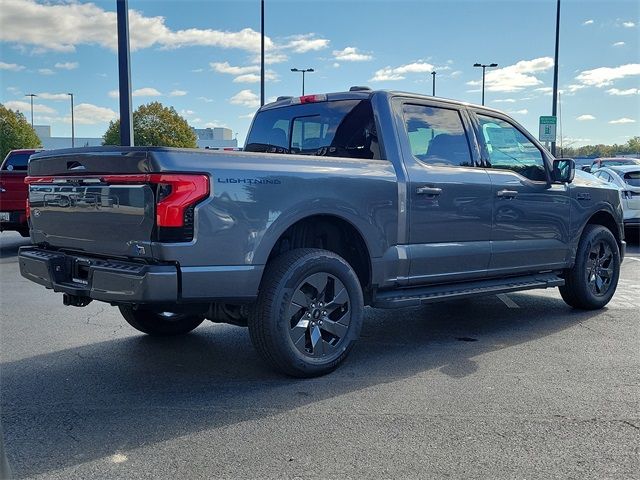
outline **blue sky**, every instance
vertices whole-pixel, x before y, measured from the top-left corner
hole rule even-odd
[[[466,1],[370,1],[266,0],[267,72],[266,96],[300,95],[301,76],[290,72],[291,67],[316,69],[307,76],[306,93],[348,90],[350,85],[368,85],[374,88],[431,93],[431,70],[436,69],[436,94],[440,96],[480,103],[480,71],[472,63],[499,63],[499,68],[487,72],[486,105],[508,112],[535,133],[539,115],[550,115],[556,0]],[[225,126],[234,130],[242,143],[259,98],[259,1],[153,1],[129,0],[134,106],[156,100],[175,107],[194,127]],[[0,102],[29,115],[26,93],[35,93],[35,124],[50,124],[54,136],[70,136],[69,91],[75,94],[76,136],[101,136],[118,112],[115,1],[65,2],[34,0],[3,0],[0,15]],[[623,143],[631,136],[640,134],[640,1],[616,1],[562,0],[560,67],[563,132],[568,144]]]

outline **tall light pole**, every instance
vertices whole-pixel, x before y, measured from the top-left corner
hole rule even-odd
[[[435,91],[436,73],[437,73],[436,71],[432,71],[431,73],[432,77],[432,96],[436,97],[435,96]]]
[[[302,73],[302,94],[304,97],[305,93],[305,74],[309,72],[314,72],[314,68],[303,69],[291,68],[292,73],[293,72],[297,72]]]
[[[24,96],[29,97],[30,97],[30,106],[31,112],[30,110],[31,116],[31,123],[32,129],[34,125],[33,106],[33,98],[38,96],[35,94],[31,93]]]
[[[261,84],[260,89],[261,93],[260,98],[260,105],[263,106],[265,102],[265,72],[264,68],[265,62],[265,55],[264,50],[265,42],[264,19],[264,0],[261,0],[261,73],[260,80]]]
[[[482,67],[482,104],[484,107],[485,101],[485,72],[486,68],[493,68],[498,66],[498,64],[497,63],[485,64],[476,63],[472,66],[477,67]]]
[[[75,145],[75,141],[74,120],[74,94],[72,93],[67,93],[70,97],[71,107],[71,146],[73,149]]]
[[[557,113],[558,97],[558,68],[559,46],[559,34],[560,12],[560,0],[557,0],[556,24],[555,39],[555,47],[554,70],[553,91],[553,95],[552,116],[556,117]],[[556,143],[555,141],[551,143],[551,151],[552,155],[556,156]]]
[[[132,111],[130,60],[129,35],[128,8],[128,0],[117,0],[117,29],[118,51],[119,87],[120,127],[120,144],[123,146],[134,146],[134,141]]]

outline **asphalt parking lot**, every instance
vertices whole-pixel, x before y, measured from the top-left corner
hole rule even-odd
[[[294,380],[275,374],[260,363],[244,328],[206,323],[184,338],[158,339],[145,336],[127,326],[115,308],[95,302],[85,308],[64,307],[59,296],[19,277],[16,258],[18,246],[28,243],[13,233],[0,234],[1,417],[9,460],[17,478],[547,478],[638,478],[640,474],[640,250],[637,239],[630,246],[617,294],[606,310],[580,313],[565,306],[556,290],[503,295],[396,311],[367,310],[362,338],[345,365],[329,376],[311,380]]]

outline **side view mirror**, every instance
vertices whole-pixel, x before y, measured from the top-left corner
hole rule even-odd
[[[568,158],[563,159],[554,159],[553,164],[552,179],[554,183],[570,183],[573,181],[575,174],[575,160]]]

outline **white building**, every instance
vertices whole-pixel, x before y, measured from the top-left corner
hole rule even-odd
[[[71,137],[51,137],[51,126],[47,125],[34,125],[34,128],[42,144],[42,147],[47,150],[70,148],[72,147]],[[79,137],[75,137],[74,142],[74,147],[81,147],[98,146],[102,145],[103,138]]]
[[[237,139],[233,139],[233,133],[231,129],[220,127],[215,127],[213,128],[204,128],[202,129],[192,128],[197,137],[197,144],[199,148],[237,148]]]

